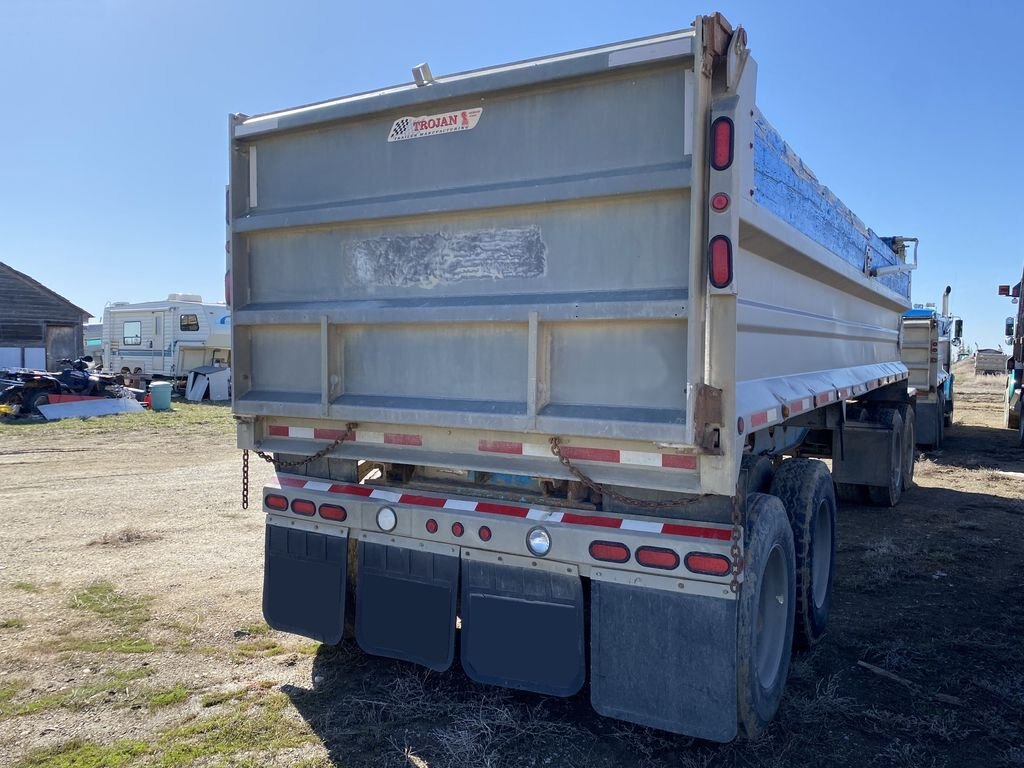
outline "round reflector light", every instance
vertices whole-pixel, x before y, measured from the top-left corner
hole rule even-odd
[[[452,524],[451,530],[454,536],[459,537],[463,536],[465,529],[461,522],[456,522]]]
[[[544,557],[550,551],[551,541],[548,533],[543,527],[535,527],[528,532],[526,542],[529,551],[534,555],[540,557]]]
[[[481,526],[478,531],[478,535],[481,541],[487,542],[491,540],[492,536],[492,533],[490,528],[486,526]]]
[[[378,527],[382,530],[388,532],[394,530],[397,524],[397,516],[395,510],[390,507],[385,506],[380,508],[377,513],[376,519]]]
[[[433,534],[438,531],[438,524],[436,520],[431,518],[426,521],[425,526],[427,532]]]
[[[717,193],[711,197],[711,206],[714,211],[719,212],[723,212],[727,210],[730,203],[730,199],[728,195],[724,193]]]

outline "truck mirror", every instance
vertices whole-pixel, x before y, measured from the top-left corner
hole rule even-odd
[[[963,319],[956,319],[954,323],[954,338],[958,341],[962,338],[963,328]]]
[[[1007,339],[1012,339],[1014,335],[1014,317],[1007,317],[1005,321],[1005,329],[1004,334]]]

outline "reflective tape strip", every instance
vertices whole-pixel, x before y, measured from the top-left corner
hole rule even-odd
[[[565,510],[548,510],[487,501],[478,501],[409,494],[363,485],[334,484],[319,480],[282,475],[277,475],[278,488],[313,491],[338,495],[346,495],[424,507],[518,518],[539,522],[628,531],[724,541],[731,539],[731,527],[708,524],[665,523],[652,520],[632,519],[596,513]]]

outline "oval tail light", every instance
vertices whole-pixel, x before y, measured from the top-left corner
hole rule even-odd
[[[734,150],[734,123],[729,117],[718,117],[712,124],[711,166],[714,170],[719,171],[727,170],[733,162]]]
[[[288,509],[289,505],[288,499],[284,496],[276,494],[268,494],[265,498],[265,505],[271,509],[281,511],[285,511]]]
[[[714,288],[723,289],[729,286],[733,279],[733,265],[731,241],[725,235],[717,235],[711,239],[708,249],[709,273],[709,280]]]
[[[698,574],[716,576],[726,576],[731,572],[732,564],[728,557],[723,555],[697,552],[691,552],[686,555],[684,562],[687,569]]]
[[[301,499],[294,499],[291,503],[291,508],[294,513],[305,516],[313,516],[316,511],[316,505],[312,501]]]
[[[679,566],[680,562],[679,556],[674,550],[656,547],[644,546],[637,549],[635,557],[638,563],[646,567],[667,570],[674,570]]]
[[[319,513],[322,518],[329,520],[341,522],[347,520],[347,512],[345,508],[337,505],[329,504],[321,504],[319,508]]]
[[[630,557],[630,550],[623,544],[617,542],[601,541],[593,541],[589,547],[589,554],[593,559],[606,562],[619,563],[624,563],[629,561]]]

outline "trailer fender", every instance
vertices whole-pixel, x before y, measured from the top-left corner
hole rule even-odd
[[[268,625],[275,629],[308,637],[330,645],[340,642],[344,628],[348,541],[347,531],[343,530],[326,534],[268,523],[265,535],[265,560],[263,594],[263,613]]]

